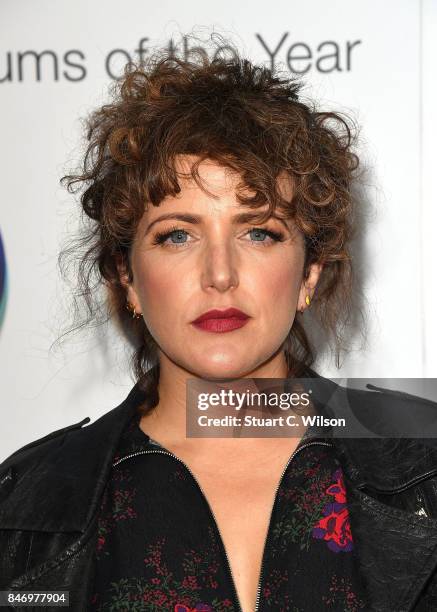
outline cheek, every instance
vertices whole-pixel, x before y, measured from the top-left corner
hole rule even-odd
[[[188,280],[187,276],[182,274],[173,266],[154,265],[152,261],[149,265],[138,266],[136,278],[136,282],[137,292],[142,305],[143,311],[147,319],[152,320],[159,320],[164,313],[167,319],[173,311],[175,319],[187,300],[188,292],[187,284]]]
[[[143,269],[138,276],[138,292],[144,308],[150,313],[155,311],[157,302],[165,308],[165,300],[162,299],[165,296],[169,297],[169,292],[171,284],[170,279],[161,273],[155,272],[157,271]]]
[[[282,308],[286,308],[285,312],[288,317],[289,308],[295,305],[298,298],[301,282],[299,262],[291,263],[287,260],[279,260],[276,265],[270,266],[268,270],[261,270],[257,273],[256,280],[259,289],[258,292],[262,301],[266,307],[273,307],[278,314],[282,312]],[[277,307],[281,304],[281,308]]]

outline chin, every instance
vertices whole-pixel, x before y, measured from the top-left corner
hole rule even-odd
[[[197,370],[197,376],[206,379],[214,380],[227,379],[236,379],[244,377],[254,369],[253,364],[251,363],[242,363],[236,364],[235,361],[232,363],[205,363],[204,360]]]

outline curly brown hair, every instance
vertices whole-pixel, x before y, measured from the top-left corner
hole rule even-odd
[[[156,344],[143,319],[133,319],[126,307],[126,291],[120,280],[120,270],[126,271],[131,281],[130,250],[138,223],[149,203],[157,207],[167,195],[175,196],[180,190],[174,157],[183,154],[194,155],[197,160],[191,167],[191,176],[203,189],[198,172],[199,163],[208,158],[239,173],[242,188],[248,187],[255,195],[236,194],[240,204],[255,209],[268,203],[269,209],[258,218],[264,222],[277,207],[302,230],[305,241],[304,279],[312,262],[321,262],[324,266],[309,313],[312,328],[315,324],[334,342],[337,368],[341,351],[346,349],[346,323],[351,319],[353,278],[349,245],[354,229],[352,187],[358,165],[358,157],[352,150],[356,135],[352,121],[343,113],[318,111],[314,101],[301,100],[302,83],[288,74],[275,73],[240,56],[235,49],[231,59],[217,56],[210,60],[204,53],[188,62],[159,50],[145,62],[127,64],[122,78],[111,86],[111,101],[90,114],[87,120],[87,147],[80,172],[62,177],[70,192],[74,194],[76,184],[83,189],[80,200],[86,227],[75,243],[60,253],[59,260],[61,271],[65,273],[65,262],[74,257],[78,259],[75,300],[84,299],[88,309],[88,315],[76,329],[96,319],[99,312],[116,321],[133,345],[132,366],[137,382],[150,392],[151,406],[157,404],[156,385],[159,375]],[[291,373],[299,377],[315,361],[314,349],[304,325],[303,316],[298,314],[284,346]],[[284,172],[292,178],[294,187],[291,201],[284,200],[278,189],[278,175]],[[100,308],[99,286],[105,290],[105,309]]]

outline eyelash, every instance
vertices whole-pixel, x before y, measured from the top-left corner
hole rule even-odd
[[[164,232],[158,232],[154,235],[153,242],[154,245],[168,246],[172,248],[180,248],[181,245],[188,244],[186,243],[166,243],[167,239],[175,232],[181,232],[189,234],[186,230],[175,226]],[[250,229],[247,233],[251,231],[260,231],[271,237],[275,242],[282,242],[284,239],[284,235],[280,232],[265,229],[263,228],[255,227]],[[269,245],[269,243],[265,241],[253,241],[254,243],[258,242],[264,247]]]

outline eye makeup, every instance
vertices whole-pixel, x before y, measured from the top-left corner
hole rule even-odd
[[[174,226],[165,231],[159,231],[154,234],[152,244],[155,245],[167,246],[180,248],[180,245],[187,244],[187,242],[173,243],[168,241],[172,234],[189,235],[188,231],[182,228]],[[285,235],[281,232],[265,229],[267,228],[254,227],[249,229],[246,233],[259,232],[269,237],[273,242],[262,240],[257,240],[251,241],[255,244],[258,244],[262,246],[268,246],[277,242],[281,242],[285,240]]]

